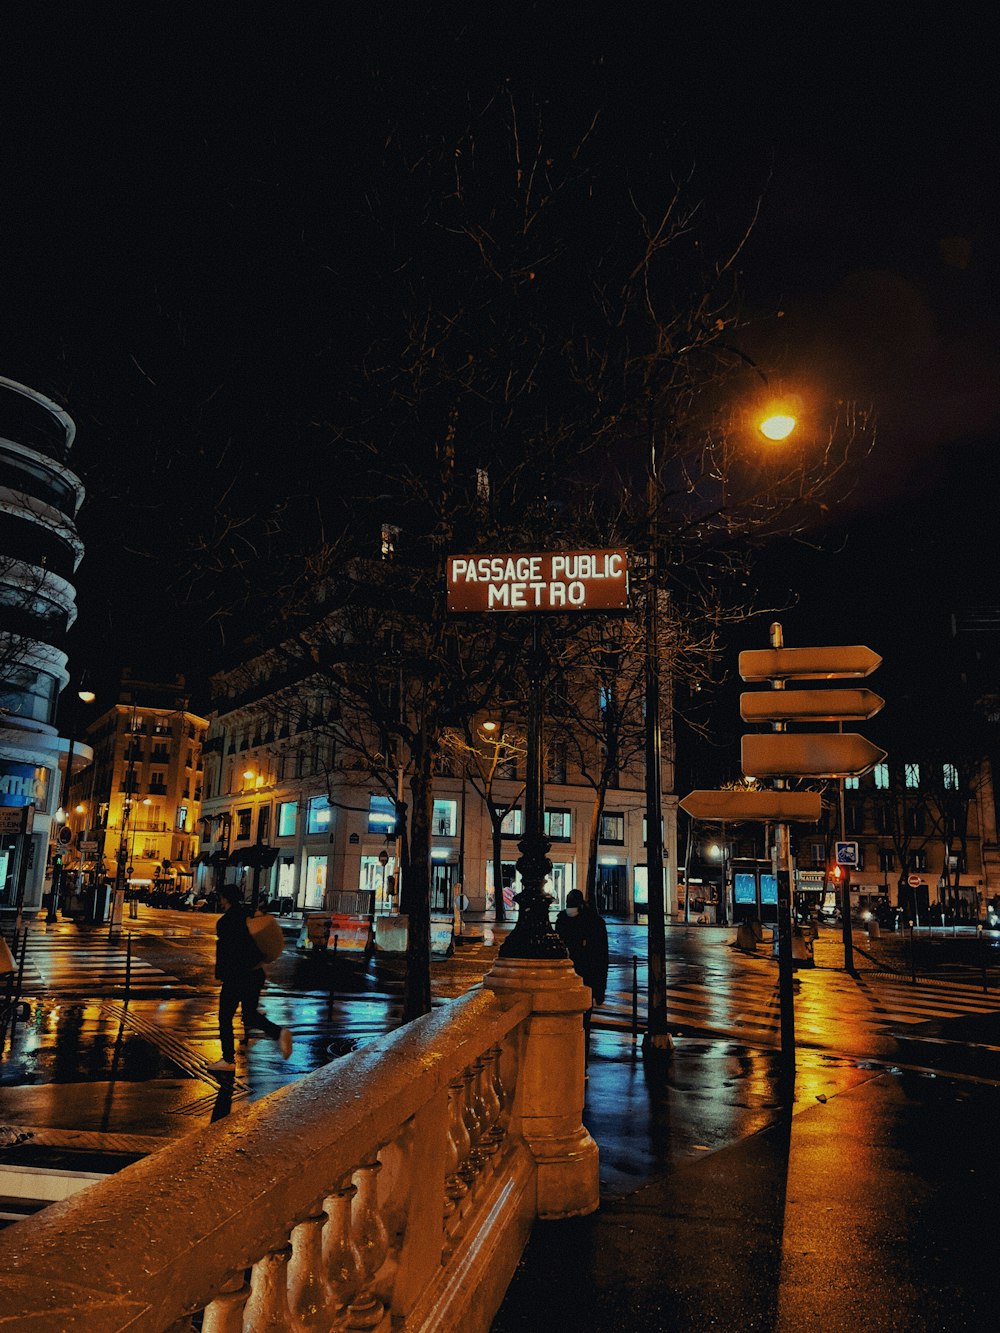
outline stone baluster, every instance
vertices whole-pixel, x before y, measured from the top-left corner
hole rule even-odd
[[[361,1257],[351,1237],[352,1215],[352,1201],[358,1190],[353,1183],[348,1183],[335,1191],[324,1200],[324,1207],[328,1218],[323,1235],[323,1260],[327,1281],[337,1310],[344,1311],[356,1297],[365,1278]]]
[[[462,1113],[463,1080],[459,1077],[449,1082],[448,1101],[448,1125],[445,1147],[445,1216],[450,1218],[469,1188],[459,1173],[471,1148],[468,1132]]]
[[[479,1124],[473,1092],[475,1072],[471,1066],[464,1070],[462,1075],[463,1091],[461,1102],[463,1122],[466,1128],[470,1142],[470,1150],[460,1170],[462,1177],[470,1188],[482,1164],[482,1159],[478,1152],[479,1140]]]
[[[329,1333],[338,1312],[338,1304],[326,1280],[322,1252],[323,1227],[327,1219],[326,1213],[321,1212],[295,1225],[291,1234],[292,1256],[288,1269],[288,1304],[295,1327],[300,1330],[316,1330],[320,1333]]]
[[[473,1087],[479,1125],[479,1145],[478,1150],[484,1163],[498,1152],[499,1141],[494,1132],[494,1108],[487,1090],[491,1085],[490,1062],[485,1055],[474,1062],[475,1077]]]
[[[500,1043],[492,1048],[494,1062],[493,1069],[493,1087],[498,1105],[498,1123],[501,1129],[505,1132],[509,1122],[510,1112],[508,1092],[502,1078],[502,1066],[503,1048]]]
[[[495,1137],[499,1126],[502,1109],[501,1098],[497,1088],[499,1057],[499,1046],[492,1046],[484,1057],[483,1097],[486,1108],[490,1134]]]
[[[245,1279],[244,1274],[241,1270],[225,1282],[219,1295],[205,1308],[202,1324],[202,1333],[241,1333],[243,1326],[243,1313],[251,1290]]]
[[[379,1211],[377,1181],[381,1163],[377,1160],[359,1165],[355,1173],[358,1191],[354,1205],[351,1237],[360,1255],[363,1278],[361,1290],[348,1309],[346,1327],[351,1330],[368,1330],[377,1327],[383,1316],[384,1308],[374,1291],[375,1278],[388,1253],[388,1236]]]
[[[250,1295],[244,1310],[243,1323],[244,1333],[277,1333],[278,1329],[285,1333],[292,1326],[287,1297],[287,1273],[292,1251],[290,1245],[285,1245],[266,1254],[253,1265],[250,1284]]]

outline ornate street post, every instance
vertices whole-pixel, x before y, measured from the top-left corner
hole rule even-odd
[[[565,959],[567,951],[559,935],[552,929],[549,918],[550,895],[543,891],[544,880],[551,873],[552,864],[547,855],[551,845],[545,836],[543,827],[544,787],[542,762],[543,746],[543,696],[542,685],[547,659],[540,642],[539,617],[532,615],[532,646],[527,659],[529,693],[524,835],[518,845],[522,854],[516,865],[524,886],[515,899],[519,907],[517,924],[500,948],[499,955],[509,958],[544,959]]]

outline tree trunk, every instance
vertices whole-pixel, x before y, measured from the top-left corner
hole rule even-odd
[[[502,822],[497,816],[498,812],[491,807],[489,811],[491,823],[494,891],[494,902],[495,922],[504,923],[507,919],[503,893],[502,832],[501,826]]]
[[[408,871],[404,884],[406,892],[405,911],[408,918],[408,935],[403,1016],[404,1024],[431,1010],[431,986],[430,971],[431,953],[430,920],[432,789],[431,752],[429,746],[422,745],[414,757],[414,768],[410,783],[412,798]]]

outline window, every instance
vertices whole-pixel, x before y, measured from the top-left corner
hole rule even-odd
[[[823,842],[812,842],[810,846],[811,860],[813,865],[822,866],[826,864],[826,844]]]
[[[624,844],[625,830],[625,818],[624,813],[604,813],[601,818],[599,837],[600,842],[604,843],[620,845]]]
[[[845,790],[855,790],[859,789],[860,779],[856,776],[849,776],[844,779]]]
[[[879,850],[879,867],[882,872],[893,872],[895,869],[895,855],[893,851],[889,850]]]
[[[886,804],[878,804],[875,810],[875,822],[877,832],[883,835],[891,835],[893,831],[893,821],[891,808]]]
[[[644,815],[642,824],[643,836],[643,846],[647,845],[647,820]],[[660,821],[661,839],[661,844],[663,839],[664,826],[662,816]]]
[[[943,766],[943,785],[946,790],[957,791],[959,786],[957,766],[946,762]]]
[[[565,784],[567,779],[567,747],[564,741],[554,741],[551,747],[548,758],[548,771],[546,779],[550,783]]]
[[[571,836],[571,812],[566,809],[547,809],[544,814],[544,832],[546,837],[553,841],[569,841]]]
[[[884,761],[877,764],[874,769],[874,781],[876,789],[887,790],[889,786],[889,773],[888,764]]]
[[[323,833],[328,831],[331,823],[332,815],[329,799],[326,795],[311,797],[308,802],[307,825],[307,834]]]
[[[165,781],[165,775],[163,771],[154,771],[150,772],[149,793],[164,794],[166,790]]]
[[[177,811],[177,817],[176,826],[178,830],[185,831],[186,829],[188,813],[188,807],[185,805],[179,805]]]
[[[922,849],[911,853],[911,858],[912,869],[919,871],[926,871],[928,868],[928,855],[926,850]]]
[[[434,834],[438,836],[455,837],[457,828],[457,802],[453,800],[434,800],[433,806],[432,827]]]
[[[249,840],[250,836],[251,818],[252,813],[250,808],[237,810],[237,840]]]
[[[297,815],[297,802],[286,802],[278,804],[277,837],[291,837],[295,835]]]
[[[925,830],[925,818],[923,809],[919,807],[911,809],[908,813],[908,825],[911,832],[918,835],[922,835]]]
[[[919,764],[908,762],[904,764],[904,776],[905,786],[909,789],[915,789],[919,787],[920,781],[920,775]]]
[[[847,830],[852,833],[858,833],[862,831],[864,823],[864,817],[863,806],[858,802],[852,802],[845,805],[845,821],[847,826]]]
[[[386,796],[376,795],[370,795],[367,832],[384,835],[388,837],[395,836],[396,830],[396,818],[395,805],[392,799]]]
[[[501,823],[501,832],[503,837],[513,838],[521,836],[523,831],[523,814],[520,808],[515,807],[506,814]]]

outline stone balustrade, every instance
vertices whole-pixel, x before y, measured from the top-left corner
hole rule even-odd
[[[489,1328],[536,1217],[562,1217],[594,1211],[598,1203],[598,1150],[583,1126],[583,1012],[591,997],[566,961],[501,960],[480,989],[179,1142],[6,1231],[0,1289],[0,1325],[28,1333],[122,1333],[349,1330],[475,1333]]]

